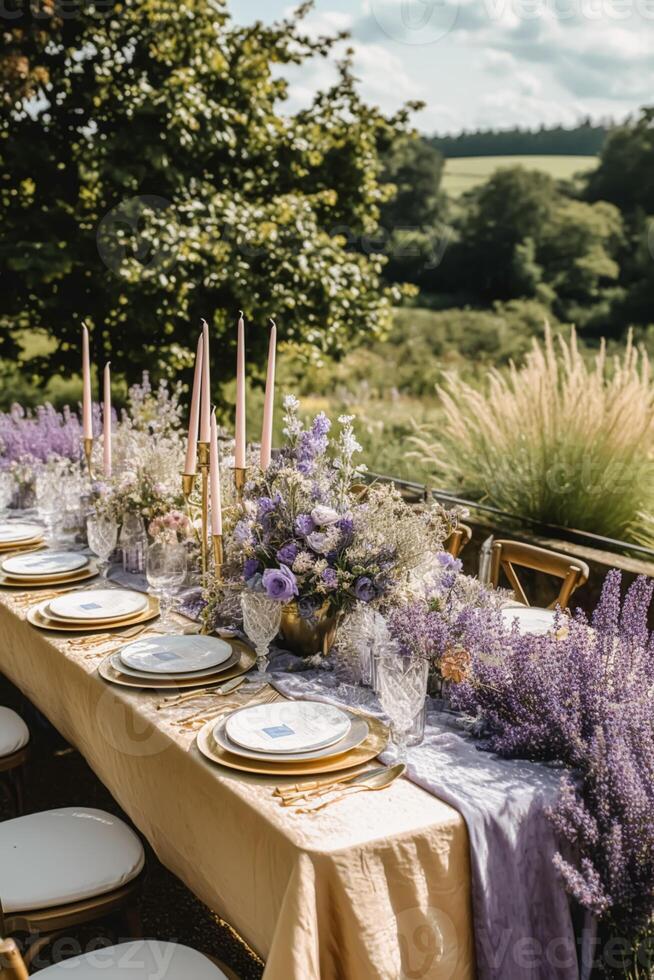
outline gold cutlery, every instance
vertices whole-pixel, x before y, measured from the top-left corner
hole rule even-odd
[[[297,803],[303,803],[305,800],[289,801],[282,801],[283,806],[295,806],[295,813],[307,813],[316,812],[332,804],[362,792],[373,791],[380,791],[386,789],[406,771],[406,766],[401,762],[390,767],[371,770],[356,775],[343,785],[343,781],[339,784],[334,783],[336,789],[327,789],[318,796],[312,797],[307,806],[298,806]],[[327,795],[327,799],[322,799],[323,795]]]
[[[235,710],[233,706],[227,706],[223,705],[213,709],[203,708],[186,716],[182,719],[176,720],[172,722],[180,727],[185,727],[194,728],[218,717],[227,711]],[[257,692],[248,700],[244,703],[239,703],[238,707],[248,707],[254,705],[263,705],[274,702],[280,696],[276,690],[272,689],[260,699]]]
[[[229,694],[235,690],[248,680],[246,675],[229,680],[218,686],[199,688],[192,691],[181,694],[164,697],[156,706],[157,710],[168,707],[174,707],[184,702],[216,694],[222,696]]]
[[[345,773],[339,776],[321,780],[314,780],[290,786],[278,786],[274,791],[273,795],[277,796],[284,800],[290,800],[294,798],[303,799],[313,794],[325,792],[332,787],[348,783],[362,776],[370,777],[387,771],[388,767],[382,766],[367,770],[363,773]]]

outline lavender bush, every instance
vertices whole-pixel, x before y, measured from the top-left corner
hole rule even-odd
[[[530,637],[498,630],[485,649],[473,651],[472,676],[454,690],[455,705],[478,716],[486,747],[500,755],[561,762],[566,768],[559,799],[550,815],[563,846],[555,861],[570,893],[603,924],[605,933],[628,939],[628,951],[621,959],[617,975],[652,976],[645,948],[654,917],[654,640],[646,623],[654,582],[641,577],[634,582],[621,603],[621,574],[613,570],[608,576],[590,626],[580,612],[571,621],[561,615],[557,636]]]
[[[8,413],[0,413],[0,466],[5,467],[15,464],[30,462],[45,462],[53,458],[62,458],[72,460],[79,460],[81,452],[81,425],[77,415],[68,408],[64,408],[62,412],[58,412],[49,404],[38,406],[32,414],[16,403]]]

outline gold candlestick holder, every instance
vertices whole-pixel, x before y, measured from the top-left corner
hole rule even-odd
[[[188,506],[189,502],[195,486],[196,474],[182,474],[182,489],[185,500]]]
[[[238,503],[243,503],[244,489],[247,479],[247,467],[234,467],[234,481]]]
[[[218,535],[213,534],[212,537],[215,576],[218,581],[222,581],[222,570],[224,562],[224,541],[222,533]]]
[[[208,568],[208,534],[209,512],[209,476],[210,454],[210,442],[198,441],[198,464],[200,469],[202,494],[201,507],[201,555],[203,579],[206,583]]]
[[[88,474],[90,479],[94,479],[92,463],[92,457],[94,441],[93,438],[85,438],[83,440],[83,450],[86,462]]]

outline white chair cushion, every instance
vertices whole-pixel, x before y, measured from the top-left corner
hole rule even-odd
[[[196,950],[172,943],[149,941],[139,941],[98,950],[44,969],[39,975],[50,980],[203,980],[227,980],[225,973]]]
[[[49,908],[105,894],[134,879],[143,868],[145,856],[141,841],[123,821],[101,810],[74,807],[46,811],[17,818],[0,823],[0,892],[5,913]]]
[[[0,706],[0,757],[6,756],[18,751],[28,744],[30,736],[29,730],[23,720],[16,712],[9,708]]]

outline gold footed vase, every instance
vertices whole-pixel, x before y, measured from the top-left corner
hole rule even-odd
[[[319,653],[327,656],[334,643],[338,627],[342,617],[342,612],[329,613],[329,607],[327,603],[317,610],[313,617],[309,620],[301,617],[297,603],[293,602],[283,606],[280,630],[284,648],[301,657],[309,657]]]

